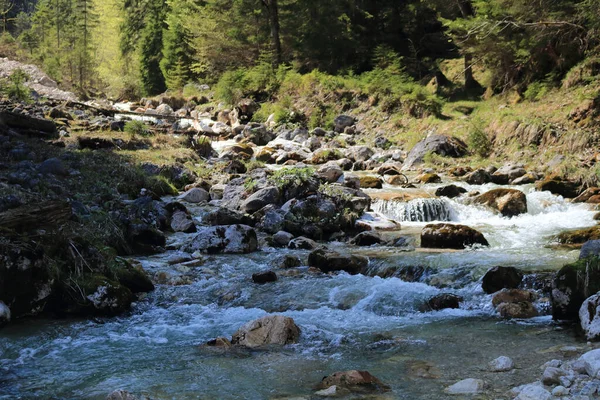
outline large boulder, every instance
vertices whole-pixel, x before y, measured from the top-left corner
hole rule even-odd
[[[456,383],[444,389],[444,392],[451,395],[475,395],[482,392],[484,390],[485,384],[483,380],[471,378],[467,378]]]
[[[463,297],[450,293],[444,293],[431,297],[427,302],[427,308],[434,311],[446,309],[456,309],[460,307],[460,303],[464,300]]]
[[[366,189],[381,189],[383,186],[383,180],[379,177],[364,175],[363,175],[359,177],[360,185],[360,187]]]
[[[11,313],[10,309],[4,302],[0,301],[0,327],[1,327],[11,321]]]
[[[439,248],[462,249],[477,244],[486,246],[490,245],[483,235],[478,231],[465,225],[443,224],[429,224],[424,227],[421,234],[421,247],[428,248]]]
[[[599,257],[600,255],[600,240],[591,240],[584,243],[580,251],[579,259],[584,259],[590,257]]]
[[[459,196],[462,194],[467,192],[468,191],[464,188],[452,184],[447,186],[441,187],[436,190],[435,195],[439,197],[443,197],[454,198]]]
[[[251,348],[255,348],[270,345],[284,345],[298,343],[301,329],[297,326],[292,318],[279,315],[269,315],[247,323],[234,333],[232,337],[231,343],[235,345],[239,345]]]
[[[579,316],[581,327],[587,339],[587,340],[594,341],[600,339],[600,294],[595,294],[584,301],[579,311]]]
[[[334,119],[334,128],[335,132],[339,133],[343,133],[346,128],[351,126],[355,124],[356,121],[354,117],[349,116],[345,115],[340,115]]]
[[[600,259],[597,257],[589,257],[591,258],[582,259],[570,264],[566,265],[557,273],[553,282],[551,297],[552,309],[553,318],[557,320],[578,320],[580,307],[586,299],[600,291]]]
[[[328,389],[337,396],[341,396],[353,393],[367,394],[372,393],[381,393],[390,391],[390,387],[386,385],[367,371],[349,370],[350,371],[337,372],[324,378],[315,388],[317,390],[324,391]],[[336,389],[331,390],[332,386]]]
[[[489,172],[483,169],[479,169],[469,173],[465,176],[464,181],[472,185],[481,185],[487,183],[492,182],[492,177]]]
[[[342,254],[337,252],[324,249],[317,249],[310,253],[308,259],[308,266],[318,268],[324,273],[339,271],[344,271],[352,275],[355,275],[363,272],[367,267],[369,262],[367,258],[362,256],[350,255]]]
[[[257,237],[255,230],[249,226],[236,224],[236,225],[205,227],[198,229],[198,233],[186,248],[189,252],[200,251],[211,253],[249,253],[257,250],[258,246]]]
[[[201,188],[193,188],[178,196],[179,200],[184,201],[190,203],[196,203],[205,202],[210,200],[210,194],[205,190]]]
[[[476,197],[473,201],[477,204],[482,204],[492,208],[500,212],[503,216],[512,217],[527,212],[527,202],[526,195],[521,191],[514,189],[507,189],[502,188],[498,189],[494,189]]]
[[[83,274],[72,281],[62,282],[59,289],[57,309],[68,314],[81,315],[95,315],[110,316],[119,314],[129,309],[134,299],[132,292],[125,286],[102,275],[98,274]]]
[[[494,293],[502,289],[507,288],[511,289],[513,288],[517,288],[523,279],[523,275],[521,271],[514,267],[507,267],[497,266],[489,269],[483,277],[482,282],[482,287],[484,292],[489,294]]]
[[[551,178],[540,181],[536,185],[536,189],[540,191],[549,191],[554,194],[560,195],[566,198],[576,198],[580,193],[580,187],[576,182],[564,180],[556,178]]]
[[[417,164],[422,163],[425,156],[430,153],[434,153],[442,156],[451,157],[461,157],[467,154],[467,147],[464,142],[457,138],[434,134],[429,136],[425,139],[417,143],[408,154],[404,163],[403,169],[408,169],[413,167]]]
[[[276,137],[272,132],[268,131],[266,126],[263,124],[251,122],[252,123],[247,124],[243,130],[242,133],[245,139],[259,146],[263,146],[268,144],[272,140]]]
[[[527,173],[522,164],[517,164],[515,165],[511,164],[507,164],[495,171],[492,175],[492,180],[494,183],[504,185],[510,182],[523,176]]]
[[[573,199],[573,203],[587,203],[598,204],[600,201],[600,188],[598,187],[591,187],[585,190],[585,191],[575,198]]]
[[[563,232],[557,235],[557,241],[562,244],[577,245],[582,245],[587,242],[590,241],[600,240],[600,226],[593,226],[593,227],[578,229],[576,230]]]
[[[255,221],[250,216],[240,212],[226,208],[221,207],[217,209],[209,212],[202,217],[202,223],[206,225],[214,226],[223,225],[234,225],[239,224],[253,226]]]
[[[259,190],[242,202],[241,207],[242,211],[251,214],[257,211],[270,204],[274,204],[278,202],[280,198],[280,192],[278,188],[273,186],[270,186]]]
[[[374,155],[374,151],[370,148],[366,146],[357,146],[347,149],[346,156],[353,161],[366,161],[370,159]]]

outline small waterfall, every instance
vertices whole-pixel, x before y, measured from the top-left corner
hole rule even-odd
[[[394,200],[385,200],[377,199],[373,201],[372,206],[373,211],[380,213],[389,218],[401,221],[419,222],[442,221],[451,221],[451,210],[447,201],[435,198],[422,198],[405,202]]]

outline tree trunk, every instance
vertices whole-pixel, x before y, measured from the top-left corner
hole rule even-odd
[[[51,228],[58,228],[68,220],[71,216],[72,212],[70,203],[65,201],[54,201],[49,203],[23,206],[0,213],[0,227],[16,230],[22,232],[44,227]]]
[[[263,0],[263,4],[265,5],[269,18],[269,22],[271,33],[272,46],[275,53],[275,62],[278,66],[282,61],[282,52],[280,36],[280,30],[279,15],[278,4],[277,0]]]
[[[465,89],[469,90],[476,89],[481,89],[481,85],[476,81],[473,75],[472,65],[473,63],[473,55],[468,52],[464,52],[464,69]],[[472,0],[457,0],[457,3],[463,18],[473,17],[475,14],[471,1]]]

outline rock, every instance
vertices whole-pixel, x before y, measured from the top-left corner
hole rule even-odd
[[[343,158],[343,153],[339,150],[335,148],[323,148],[315,150],[312,155],[311,160],[310,158],[310,163],[315,164],[323,164],[329,161],[334,161],[339,160]]]
[[[430,310],[436,311],[446,309],[456,309],[460,307],[460,303],[464,300],[461,296],[449,293],[442,293],[431,298],[427,301],[427,305]]]
[[[366,189],[381,189],[383,186],[383,182],[381,178],[372,176],[367,176],[363,175],[359,177],[360,183],[360,187]]]
[[[360,233],[350,240],[350,244],[361,246],[370,246],[382,243],[382,239],[380,234],[375,231],[366,231]]]
[[[542,381],[543,385],[552,386],[560,384],[560,377],[565,376],[566,372],[559,368],[552,367],[548,367],[543,371]]]
[[[328,162],[318,169],[317,174],[320,178],[326,182],[331,183],[337,182],[339,178],[343,175],[342,169],[334,162]]]
[[[255,230],[249,226],[236,224],[232,225],[218,226],[199,228],[198,233],[187,247],[189,252],[202,251],[210,254],[217,253],[249,253],[257,250],[258,246],[257,237]]]
[[[545,389],[542,385],[538,383],[539,384],[532,384],[524,385],[521,389],[519,393],[514,400],[550,400],[552,396],[550,392]]]
[[[584,363],[585,370],[588,375],[593,378],[598,378],[598,374],[600,371],[600,349],[596,349],[587,352],[580,356],[578,360]]]
[[[284,255],[275,261],[275,263],[279,269],[287,269],[296,268],[300,266],[302,264],[300,260],[297,256],[289,255]]]
[[[597,199],[600,194],[600,188],[596,187],[591,187],[585,190],[585,191],[575,198],[574,198],[572,202],[575,203],[583,203],[590,202],[595,204],[597,203]],[[594,202],[589,200],[594,199]]]
[[[298,249],[311,250],[315,249],[320,246],[315,242],[315,241],[308,238],[304,237],[301,236],[292,240],[288,243],[288,248],[293,249]]]
[[[206,202],[210,200],[210,194],[205,190],[201,188],[192,188],[184,193],[178,197],[178,199],[189,203],[195,203]]]
[[[344,271],[352,275],[355,275],[363,272],[368,265],[369,261],[366,257],[353,255],[343,255],[337,252],[323,249],[318,249],[310,253],[308,259],[308,266],[318,268],[325,273],[339,271]]]
[[[383,176],[401,176],[402,163],[388,162],[386,162],[377,168],[377,174]]]
[[[166,115],[168,116],[173,115],[174,111],[172,107],[167,104],[160,104],[156,109],[156,113],[160,115]]]
[[[113,274],[120,284],[126,287],[134,294],[141,293],[147,293],[152,291],[155,289],[154,285],[143,268],[140,266],[135,266],[125,259],[119,257],[116,260],[118,267],[113,270]]]
[[[580,251],[579,260],[584,259],[590,257],[599,257],[600,255],[600,240],[590,240],[586,242],[585,242],[582,247]]]
[[[477,204],[482,204],[499,211],[503,216],[512,217],[523,213],[527,213],[527,202],[526,195],[521,191],[513,189],[494,189],[476,197],[473,201]]]
[[[206,346],[211,347],[219,348],[223,349],[227,349],[231,348],[232,344],[229,339],[228,339],[224,337],[218,337],[216,338],[211,340],[206,343]]]
[[[155,254],[164,251],[164,247],[166,244],[166,238],[163,232],[156,228],[154,226],[144,222],[130,222],[127,227],[125,238],[131,247],[134,253],[141,254]]]
[[[571,391],[567,388],[563,386],[556,386],[552,391],[552,395],[558,397],[567,396],[570,392]]]
[[[116,390],[109,394],[106,398],[106,400],[140,400],[138,397],[129,392],[122,390]]]
[[[490,294],[505,288],[517,288],[523,279],[523,275],[521,271],[514,267],[507,267],[497,266],[489,269],[483,277],[482,282],[482,287],[484,292]]]
[[[530,173],[528,173],[516,179],[509,183],[512,185],[521,185],[530,184],[536,182],[538,178],[536,174]]]
[[[551,297],[552,311],[553,318],[557,320],[578,320],[580,307],[586,299],[600,290],[600,260],[596,257],[590,257],[590,258],[579,260],[574,263],[566,265],[557,273],[553,281]]]
[[[557,178],[549,178],[541,181],[536,184],[536,189],[540,191],[549,191],[554,194],[560,195],[566,198],[576,198],[580,192],[579,185],[575,182],[562,180]]]
[[[132,292],[126,287],[99,274],[84,274],[70,282],[63,284],[60,291],[59,309],[69,314],[82,315],[96,315],[111,316],[119,314],[129,309],[134,298]]]
[[[234,160],[234,159],[241,160],[249,160],[253,157],[254,152],[253,148],[247,144],[243,144],[239,143],[228,148],[224,150],[224,151],[220,156],[225,159]]]
[[[537,299],[537,295],[534,291],[515,289],[503,289],[500,291],[496,292],[492,299],[492,303],[494,308],[503,303],[533,302]]]
[[[579,229],[571,231],[563,232],[557,235],[557,241],[562,244],[572,244],[576,245],[581,244],[581,245],[588,241],[593,240],[600,240],[600,226],[594,226],[587,228]]]
[[[370,159],[374,155],[374,151],[370,148],[366,146],[354,146],[349,149],[346,153],[347,157],[353,161],[366,161]]]
[[[300,330],[292,318],[279,315],[269,315],[250,322],[242,326],[238,331],[234,333],[231,342],[233,344],[254,348],[269,345],[282,345],[298,343],[300,334]]]
[[[513,164],[508,164],[498,169],[492,173],[492,181],[497,184],[504,185],[508,183],[513,180],[521,177],[527,173],[522,164],[512,165]]]
[[[290,242],[294,237],[293,235],[287,232],[283,231],[279,231],[273,235],[273,243],[278,246],[283,247],[287,247]]]
[[[238,224],[251,226],[255,224],[253,218],[243,213],[225,208],[221,207],[204,215],[202,219],[202,223],[206,225],[216,226],[219,225],[234,225]]]
[[[481,393],[483,390],[485,385],[483,380],[477,379],[469,378],[460,381],[444,389],[445,393],[453,395],[471,395]]]
[[[318,390],[323,390],[335,386],[339,392],[346,393],[360,393],[364,394],[369,393],[381,393],[390,391],[390,387],[381,382],[380,380],[367,371],[349,370],[350,371],[337,372],[326,377],[314,388]]]
[[[69,174],[68,170],[60,159],[56,158],[50,158],[41,163],[39,167],[38,166],[38,171],[43,174],[50,174],[60,176],[65,176]]]
[[[9,307],[2,301],[0,301],[0,327],[10,322],[11,318],[11,313]]]
[[[334,119],[334,131],[339,133],[343,133],[345,129],[345,128],[350,127],[355,124],[356,121],[354,117],[349,116],[345,115],[340,115]]]
[[[242,202],[241,207],[242,211],[250,214],[255,212],[270,204],[274,204],[278,202],[280,198],[280,193],[278,187],[271,186],[259,190]]]
[[[180,232],[191,233],[196,231],[196,227],[193,221],[189,215],[185,212],[179,210],[174,212],[171,218],[171,224],[170,222],[171,229],[175,232]]]
[[[488,364],[488,369],[492,372],[506,372],[511,370],[514,369],[514,364],[512,359],[508,357],[504,356],[500,356],[492,361]]]
[[[316,396],[323,397],[335,397],[340,395],[338,392],[336,384],[326,389],[319,390],[314,393]]]
[[[258,146],[262,146],[266,145],[275,138],[275,135],[267,130],[267,127],[263,124],[252,122],[247,124],[243,130],[242,135],[249,141],[257,145]]]
[[[476,230],[464,225],[442,224],[429,224],[424,227],[421,234],[421,247],[428,248],[439,248],[462,249],[477,244],[488,246],[489,244],[483,235]]]
[[[588,341],[595,341],[600,339],[600,309],[598,306],[600,303],[600,294],[596,294],[591,296],[584,301],[579,311],[579,316],[581,327]]]
[[[445,196],[443,197],[454,198],[459,196],[462,194],[467,192],[467,190],[461,187],[452,184],[450,185],[438,188],[435,193],[436,196],[440,197]]]
[[[423,162],[423,158],[429,153],[434,153],[446,157],[461,157],[467,154],[467,148],[466,144],[457,138],[434,134],[429,136],[425,139],[417,143],[409,153],[406,158],[403,169],[408,169]]]
[[[464,181],[472,185],[481,185],[487,183],[492,182],[492,178],[490,174],[488,172],[483,169],[479,169],[477,170],[472,172],[466,175]]]
[[[278,280],[276,273],[272,271],[265,271],[267,272],[255,273],[252,276],[252,278],[253,282],[259,284],[263,284],[271,282],[274,282]]]
[[[433,183],[441,183],[442,181],[441,177],[438,175],[434,173],[428,173],[417,176],[416,179],[417,181],[424,184]]]
[[[517,303],[502,303],[498,305],[497,310],[503,318],[510,319],[526,319],[535,317],[539,315],[536,309],[532,303],[528,302],[521,302]]]

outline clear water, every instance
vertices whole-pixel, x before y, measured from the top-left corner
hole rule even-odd
[[[0,331],[0,399],[102,399],[114,389],[125,389],[157,399],[268,399],[310,395],[322,377],[339,370],[366,369],[393,388],[383,399],[444,399],[443,388],[463,378],[483,378],[490,386],[480,398],[507,398],[505,392],[511,387],[532,381],[540,375],[539,366],[547,360],[573,355],[567,346],[585,347],[570,329],[556,326],[547,315],[527,321],[508,322],[498,319],[491,306],[491,297],[481,292],[479,279],[491,265],[515,265],[529,271],[554,270],[577,257],[577,252],[550,248],[551,237],[562,230],[594,225],[593,212],[546,193],[528,192],[529,214],[508,220],[483,209],[448,200],[452,220],[481,229],[492,247],[455,252],[424,251],[404,252],[392,247],[350,248],[338,242],[329,246],[366,255],[371,259],[369,276],[340,274],[333,276],[311,274],[307,267],[300,267],[296,274],[281,273],[278,282],[261,286],[252,284],[251,274],[271,267],[272,262],[287,251],[268,248],[250,255],[209,256],[201,267],[192,269],[166,263],[176,252],[140,259],[150,274],[164,273],[180,285],[158,285],[157,290],[137,303],[129,314],[117,318],[97,320],[37,320],[16,322]],[[293,317],[302,330],[300,344],[278,349],[220,351],[199,347],[216,336],[229,336],[245,322],[270,313],[280,313]],[[460,309],[421,313],[420,307],[429,297],[442,292],[454,292],[466,298]],[[430,270],[419,282],[405,282],[397,278],[380,278],[375,274],[401,266],[421,266]],[[502,354],[513,358],[518,368],[510,373],[487,373],[485,364]],[[405,222],[399,234],[417,235],[426,222]],[[293,251],[305,263],[309,252]],[[186,235],[174,235],[172,242],[186,241]]]

